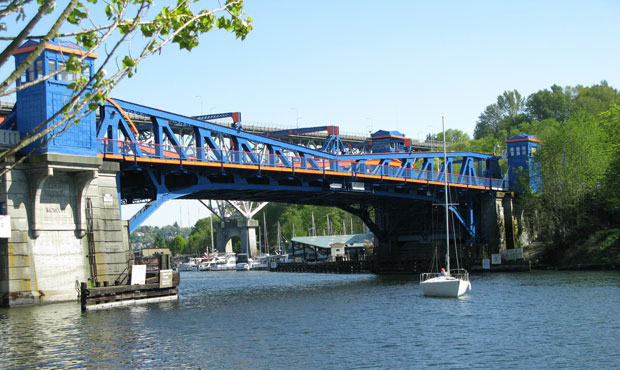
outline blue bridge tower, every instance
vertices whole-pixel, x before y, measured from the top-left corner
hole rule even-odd
[[[57,71],[61,71],[53,77],[17,92],[16,120],[20,123],[16,126],[22,137],[34,130],[42,124],[38,131],[49,128],[62,119],[63,115],[58,111],[73,97],[73,91],[68,87],[80,76],[63,70],[70,56],[84,57],[82,73],[83,77],[89,79],[93,72],[94,61],[97,56],[72,43],[54,40],[45,46],[45,49],[32,65],[24,72],[17,82],[18,86],[33,82],[47,75]],[[35,150],[39,153],[55,153],[96,156],[96,118],[94,112],[78,112],[78,116],[84,114],[77,125],[72,122],[68,122],[59,126],[36,143],[29,146],[26,151]],[[14,52],[16,66],[21,64],[40,43],[33,41],[28,41]],[[57,134],[54,138],[50,136]]]
[[[511,137],[506,140],[507,146],[509,189],[514,192],[521,192],[524,190],[523,185],[527,183],[533,193],[541,190],[541,184],[539,172],[537,167],[533,160],[533,157],[541,142],[537,137],[525,134],[520,134],[515,136]]]

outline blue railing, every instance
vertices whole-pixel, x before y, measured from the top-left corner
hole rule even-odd
[[[137,157],[154,159],[178,161],[201,162],[205,163],[210,162],[220,164],[254,165],[264,169],[280,169],[287,168],[294,172],[298,170],[310,170],[348,174],[355,176],[364,175],[430,182],[444,182],[444,173],[439,171],[430,171],[386,165],[370,164],[364,163],[363,155],[357,156],[352,160],[350,156],[345,156],[339,160],[328,158],[304,157],[300,156],[247,152],[206,148],[186,147],[181,148],[176,146],[111,140],[99,138],[99,152],[103,154],[114,154],[132,158]],[[489,178],[448,173],[448,184],[455,184],[482,187],[502,191],[508,189],[504,179]]]

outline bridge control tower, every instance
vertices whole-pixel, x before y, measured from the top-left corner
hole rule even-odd
[[[88,78],[92,77],[96,54],[89,54],[80,47],[72,43],[55,40],[48,44],[39,57],[17,81],[18,86],[37,81],[43,77],[62,70],[71,56],[84,58],[82,62],[83,67],[81,75],[64,71],[60,72],[53,77],[17,92],[16,120],[20,123],[17,127],[22,137],[33,131],[43,123],[43,127],[36,131],[50,129],[64,117],[59,111],[69,102],[73,95],[68,86],[79,78]],[[29,148],[39,153],[57,153],[83,155],[96,157],[96,142],[94,134],[96,130],[95,112],[83,110],[76,114],[80,119],[77,125],[72,121],[62,124]],[[14,52],[16,67],[23,62],[39,44],[34,41],[28,41]],[[38,144],[43,147],[37,149]]]
[[[78,78],[91,78],[95,56],[75,44],[54,40],[46,45],[34,62],[19,79],[17,86],[35,83],[17,92],[17,102],[12,113],[3,124],[24,136],[47,128],[52,131],[1,164],[2,168],[11,167],[0,179],[0,201],[3,213],[10,218],[11,238],[0,238],[0,305],[7,306],[69,300],[75,300],[75,283],[88,280],[93,285],[127,279],[128,262],[131,257],[126,222],[121,222],[116,175],[119,170],[119,163],[105,162],[97,156],[96,117],[94,112],[78,111],[79,123],[70,120],[55,127],[63,118],[61,111],[73,97],[73,92],[68,86]],[[29,40],[14,52],[16,67],[38,49],[39,43]],[[83,58],[81,75],[63,71],[46,80],[37,81],[43,77],[62,70],[71,57]],[[25,155],[29,155],[21,165],[14,162]]]
[[[508,167],[509,171],[508,176],[510,189],[514,191],[523,191],[523,185],[527,184],[533,192],[538,192],[541,188],[540,174],[533,160],[534,154],[539,147],[541,142],[537,137],[525,134],[520,134],[506,139],[507,147]]]

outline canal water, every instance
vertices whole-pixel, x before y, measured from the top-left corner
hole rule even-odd
[[[81,313],[78,302],[0,310],[0,369],[58,368],[129,369],[331,369],[487,369],[526,368],[565,369],[620,368],[620,272],[547,272],[482,274],[472,276],[473,292],[459,299],[426,298],[422,296],[417,276],[398,276],[307,274],[232,271],[228,272],[182,272],[179,301]]]

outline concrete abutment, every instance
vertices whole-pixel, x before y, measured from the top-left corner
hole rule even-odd
[[[76,300],[80,281],[89,281],[92,285],[97,282],[123,280],[127,277],[129,260],[133,257],[130,249],[127,223],[120,220],[117,180],[118,164],[95,157],[46,153],[34,155],[2,176],[0,190],[0,201],[3,213],[10,216],[11,238],[0,238],[0,305],[11,306]]]

